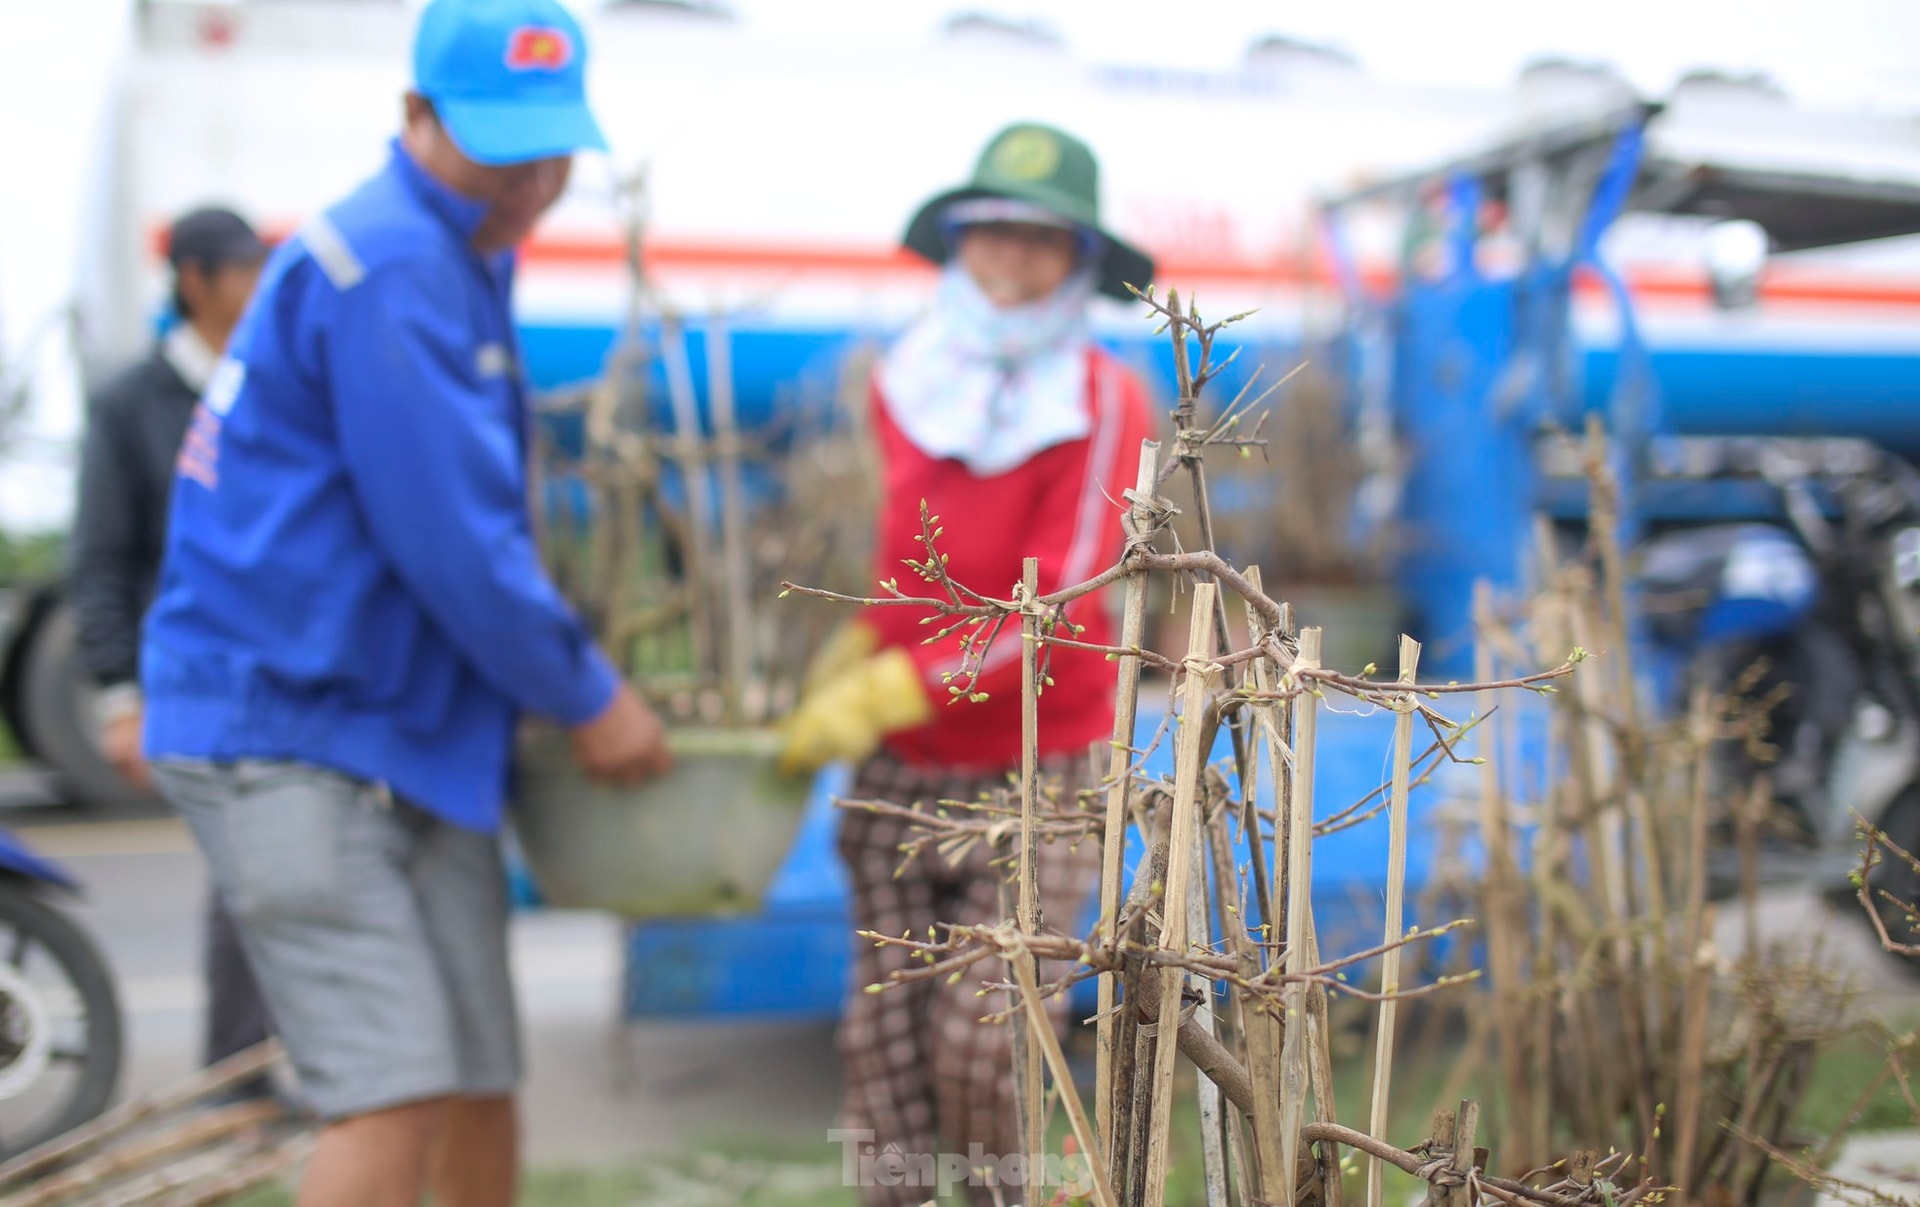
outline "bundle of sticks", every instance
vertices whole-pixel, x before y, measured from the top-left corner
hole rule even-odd
[[[644,174],[627,181],[619,194],[626,234],[629,295],[626,318],[597,380],[546,395],[541,411],[579,422],[579,444],[542,441],[536,506],[543,554],[559,589],[578,608],[622,670],[672,719],[712,724],[757,726],[777,719],[793,704],[809,658],[836,619],[823,609],[786,605],[773,609],[774,583],[790,577],[850,585],[863,581],[878,479],[865,446],[866,355],[854,348],[837,383],[793,382],[772,417],[749,427],[736,396],[730,315],[715,307],[696,324],[651,279],[643,255],[647,203]],[[695,335],[703,341],[705,398],[696,385]]]
[[[870,942],[909,949],[919,962],[872,992],[1004,961],[1022,1134],[1030,1169],[1046,1154],[1050,1102],[1067,1114],[1099,1207],[1162,1207],[1168,1200],[1177,1062],[1183,1057],[1195,1072],[1208,1207],[1343,1203],[1348,1152],[1365,1165],[1367,1207],[1383,1207],[1392,1168],[1425,1181],[1435,1207],[1633,1204],[1663,1189],[1622,1155],[1580,1154],[1507,1180],[1489,1172],[1472,1099],[1436,1118],[1433,1135],[1407,1149],[1388,1141],[1399,1003],[1448,987],[1402,974],[1403,951],[1454,929],[1405,925],[1410,790],[1441,759],[1461,761],[1460,740],[1478,722],[1450,720],[1431,702],[1551,690],[1585,658],[1579,647],[1547,668],[1474,683],[1420,683],[1420,643],[1402,637],[1395,678],[1343,674],[1323,665],[1321,629],[1294,629],[1290,607],[1264,591],[1258,567],[1237,567],[1221,554],[1208,496],[1207,452],[1243,453],[1264,445],[1251,387],[1207,422],[1197,401],[1223,364],[1212,357],[1220,324],[1150,292],[1139,295],[1172,338],[1179,394],[1170,449],[1144,442],[1134,488],[1123,492],[1124,557],[1087,581],[1042,596],[1033,558],[1006,599],[954,580],[936,549],[937,520],[922,514],[926,559],[907,564],[920,586],[882,582],[882,596],[856,597],[785,583],[786,590],[818,599],[929,612],[930,643],[957,638],[963,659],[954,690],[964,693],[998,639],[1021,642],[1023,750],[1019,787],[993,802],[942,802],[906,847],[954,854],[979,841],[1006,849],[1005,922],[954,926],[926,938],[863,933]],[[1040,783],[1036,709],[1053,648],[1096,649],[1120,665],[1106,783],[1085,802],[1055,800]],[[1376,797],[1386,812],[1385,922],[1380,941],[1345,955],[1322,951],[1313,916],[1313,839],[1363,818]],[[1317,719],[1330,692],[1392,714],[1391,780],[1374,797],[1333,813],[1315,808]],[[1032,875],[1041,842],[1098,841],[1103,852],[1099,923],[1084,939],[1046,927]],[[1374,1012],[1373,1074],[1364,1130],[1341,1123],[1335,1100],[1327,1001],[1344,993]],[[1048,1022],[1045,999],[1090,976],[1099,980],[1094,1101],[1089,1112]],[[1143,647],[1148,582],[1159,575],[1192,592],[1185,657],[1164,658]],[[1147,747],[1173,746],[1171,781],[1148,777],[1135,730],[1144,667],[1174,672],[1166,723]],[[1119,642],[1091,646],[1065,617],[1067,604],[1112,585],[1125,588]],[[1199,548],[1175,538],[1164,485],[1184,474]],[[1127,888],[1123,852],[1129,826],[1142,834],[1146,855]],[[1416,723],[1430,729],[1434,747],[1421,754],[1413,741]],[[1041,960],[1062,962],[1070,971],[1043,984]],[[1378,969],[1377,989],[1359,985],[1361,966]],[[1232,752],[1216,767],[1213,750],[1224,733]],[[1234,852],[1236,831],[1247,846],[1244,867]]]
[[[225,1202],[284,1177],[305,1160],[314,1141],[312,1131],[273,1098],[227,1104],[217,1101],[222,1092],[273,1072],[285,1059],[278,1042],[270,1040],[151,1094],[113,1109],[90,1124],[69,1132],[0,1165],[0,1207],[204,1207]]]

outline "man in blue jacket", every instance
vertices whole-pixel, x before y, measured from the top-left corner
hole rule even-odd
[[[527,400],[509,303],[515,247],[564,190],[574,151],[605,146],[584,98],[585,42],[558,0],[433,0],[420,18],[403,130],[384,169],[274,252],[253,303],[201,399],[179,457],[163,577],[142,650],[147,753],[162,791],[187,819],[229,906],[309,1105],[328,1123],[300,1187],[302,1207],[415,1205],[428,1187],[442,1207],[510,1204],[517,1178],[518,1029],[506,951],[506,888],[497,838],[517,718],[536,713],[570,728],[576,758],[597,779],[632,783],[668,768],[660,723],[610,665],[541,571],[528,517]]]

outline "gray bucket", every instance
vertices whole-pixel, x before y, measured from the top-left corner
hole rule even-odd
[[[784,776],[776,769],[779,735],[762,729],[670,729],[667,742],[676,762],[671,774],[632,788],[609,787],[587,780],[572,757],[565,733],[548,726],[529,726],[522,736],[511,817],[515,834],[542,898],[553,907],[607,911],[631,919],[735,915],[757,912],[797,832],[810,794],[811,776]]]

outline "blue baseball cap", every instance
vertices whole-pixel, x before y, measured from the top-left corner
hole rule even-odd
[[[432,0],[421,15],[414,44],[414,87],[432,102],[443,124],[463,153],[480,164],[505,165],[592,149],[606,150],[606,140],[585,99],[586,43],[578,22],[558,0]]]

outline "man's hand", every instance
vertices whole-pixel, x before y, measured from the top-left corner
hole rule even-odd
[[[135,710],[122,713],[106,723],[102,731],[102,748],[106,759],[132,787],[145,794],[154,790],[150,769],[142,754],[142,711]]]
[[[570,731],[574,756],[590,779],[622,786],[632,786],[671,770],[672,762],[665,741],[665,730],[659,718],[626,683],[621,684],[612,701],[598,717]]]

